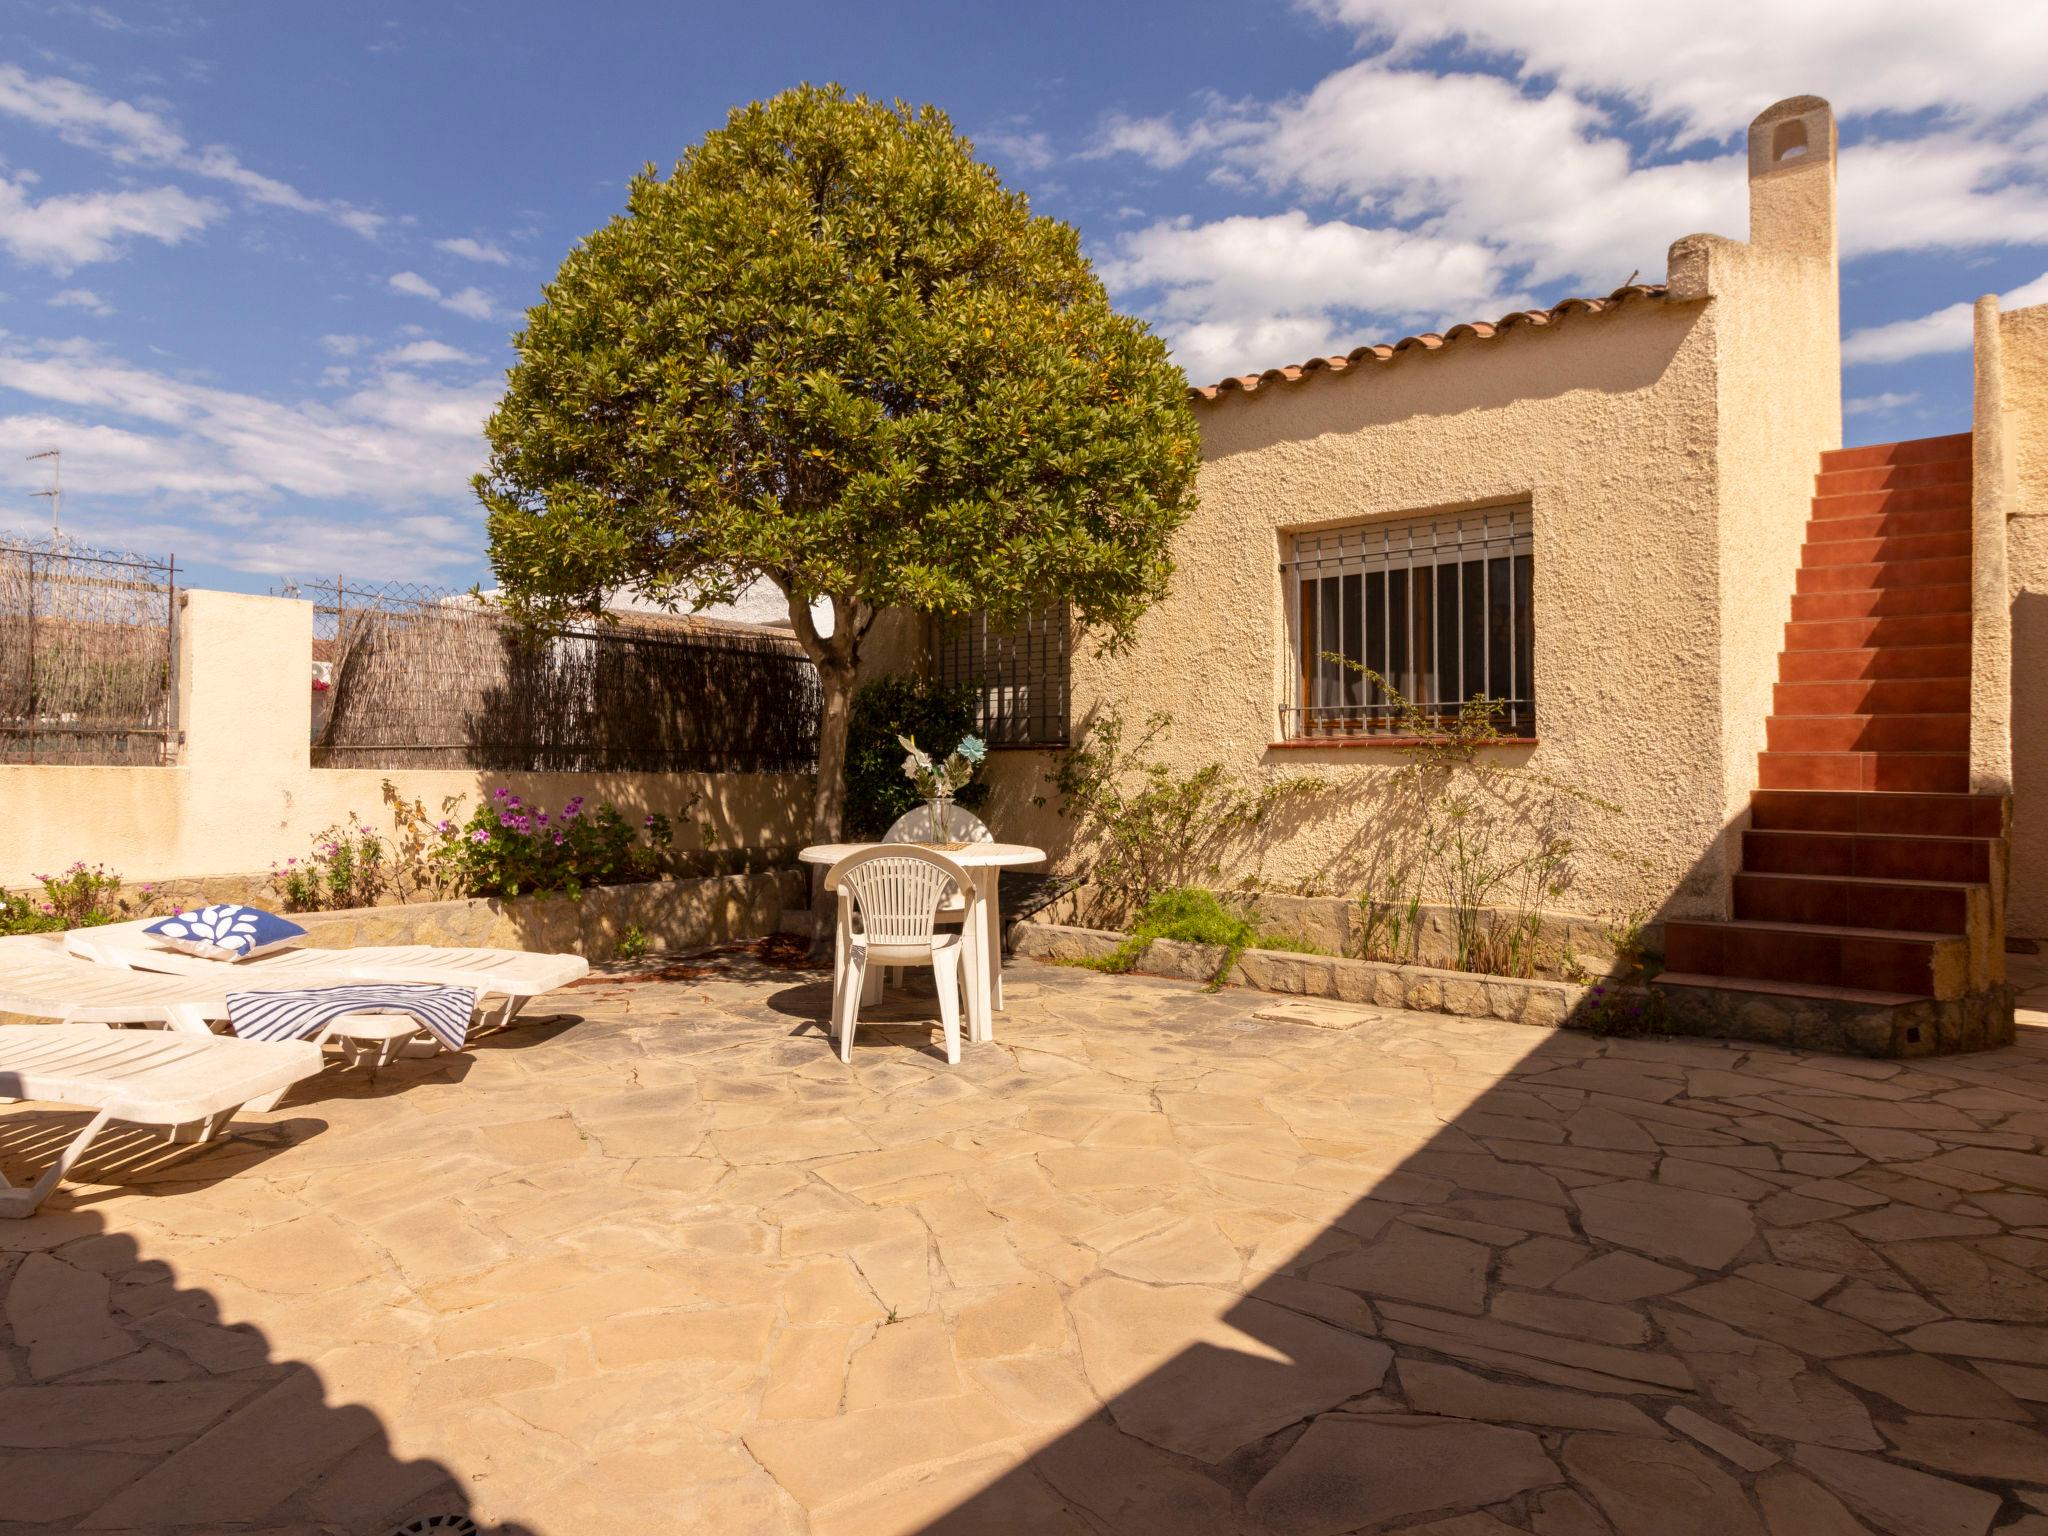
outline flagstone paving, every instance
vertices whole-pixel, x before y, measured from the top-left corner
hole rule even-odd
[[[826,1045],[823,978],[740,952],[650,979],[594,978],[456,1062],[403,1062],[375,1082],[336,1069],[212,1148],[118,1142],[34,1220],[0,1225],[0,1531],[383,1532],[419,1515],[462,1512],[503,1533],[673,1532],[832,1536],[1216,1535],[1605,1536],[2044,1536],[2048,1523],[2048,1029],[1989,1056],[1898,1064],[1670,1040],[1600,1039],[1443,1015],[1284,1006],[1264,995],[1026,965],[1014,971],[998,1038],[947,1069],[928,1024],[865,1022],[850,1069]],[[25,1105],[0,1111],[0,1167],[21,1174],[76,1117]],[[931,1005],[911,995],[875,1017],[916,1021]]]

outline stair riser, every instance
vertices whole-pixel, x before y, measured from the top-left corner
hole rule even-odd
[[[1759,782],[1764,789],[1963,794],[1969,787],[1968,754],[1786,753],[1760,753]]]
[[[2005,835],[2005,804],[1999,797],[1985,795],[1897,794],[1797,792],[1762,789],[1752,795],[1750,828],[1760,831],[1796,831],[1971,838],[1995,838]]]
[[[1857,493],[1956,483],[1968,487],[1972,482],[1972,464],[1966,457],[1917,463],[1844,470],[1823,471],[1816,476],[1815,495],[1822,496]]]
[[[1906,590],[1924,587],[1959,587],[1968,592],[1970,584],[1970,557],[1966,555],[1944,555],[1935,560],[1871,560],[1859,565],[1815,565],[1810,561],[1795,575],[1793,592],[1864,592]],[[1810,554],[1813,544],[1805,546]]]
[[[1890,490],[1830,495],[1817,495],[1811,499],[1811,517],[1816,521],[1883,513],[1902,513],[1949,510],[1970,505],[1971,487],[1965,483],[1931,485]]]
[[[1801,563],[1805,569],[1817,571],[1837,568],[1928,561],[1961,559],[1967,577],[1971,538],[1967,527],[1960,530],[1905,534],[1894,532],[1855,536],[1833,534],[1833,525],[1809,525],[1809,530],[1818,527],[1824,531],[1817,540],[1810,531]]]
[[[1935,646],[1968,645],[1971,629],[1971,615],[1965,612],[1827,620],[1793,621],[1786,629],[1786,649],[1792,651],[1823,650],[1848,650],[1897,646]]]
[[[1934,586],[1907,586],[1870,590],[1811,593],[1796,592],[1791,603],[1792,619],[1797,622],[1821,622],[1835,620],[1891,617],[1960,616],[1967,626],[1970,614],[1970,588],[1965,585],[1942,585]]]
[[[1986,840],[1894,838],[1748,831],[1743,833],[1742,868],[1747,871],[1820,877],[1833,876],[1893,880],[1925,880],[1970,883],[1990,880],[1991,846]]]
[[[1969,679],[1965,677],[1920,679],[1899,679],[1779,684],[1774,688],[1774,712],[1783,715],[1852,715],[1964,713],[1969,709]]]
[[[1776,753],[1815,753],[1838,752],[1968,753],[1969,718],[1962,715],[1787,716],[1767,719],[1767,750]]]
[[[1964,677],[1970,673],[1970,651],[1967,645],[1950,646],[1898,646],[1827,651],[1787,651],[1780,654],[1779,677],[1786,684],[1831,681]]]
[[[1666,968],[1682,972],[1933,995],[1936,982],[1936,945],[1935,941],[1848,937],[1823,933],[1806,934],[1793,931],[1759,932],[1702,924],[1666,923]]]
[[[1825,545],[1848,541],[1879,539],[1902,539],[1961,534],[1967,538],[1972,528],[1971,511],[1966,507],[1933,512],[1883,513],[1837,518],[1822,522],[1808,521],[1804,535],[1811,544]]]
[[[1738,873],[1734,881],[1734,917],[1745,920],[1918,931],[1962,935],[1967,931],[1969,903],[1966,889],[1907,885],[1856,885],[1834,880]]]
[[[1823,473],[1854,469],[1938,462],[1954,462],[1968,465],[1971,452],[1971,434],[1961,433],[1938,437],[1823,451],[1820,466]]]

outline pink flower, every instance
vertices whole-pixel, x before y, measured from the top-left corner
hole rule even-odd
[[[486,830],[479,828],[471,834],[474,842],[481,844],[489,842],[489,834]]]

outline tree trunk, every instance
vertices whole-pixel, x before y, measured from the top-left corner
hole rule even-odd
[[[852,697],[855,685],[854,666],[827,659],[817,664],[822,697],[817,748],[817,769],[813,807],[813,839],[818,842],[835,842],[842,836],[846,794],[844,774]]]

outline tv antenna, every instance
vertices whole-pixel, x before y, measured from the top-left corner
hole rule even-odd
[[[52,481],[49,489],[32,493],[35,497],[46,498],[50,501],[53,538],[60,535],[61,491],[61,448],[53,448],[26,456],[29,462],[48,460],[52,463]]]

